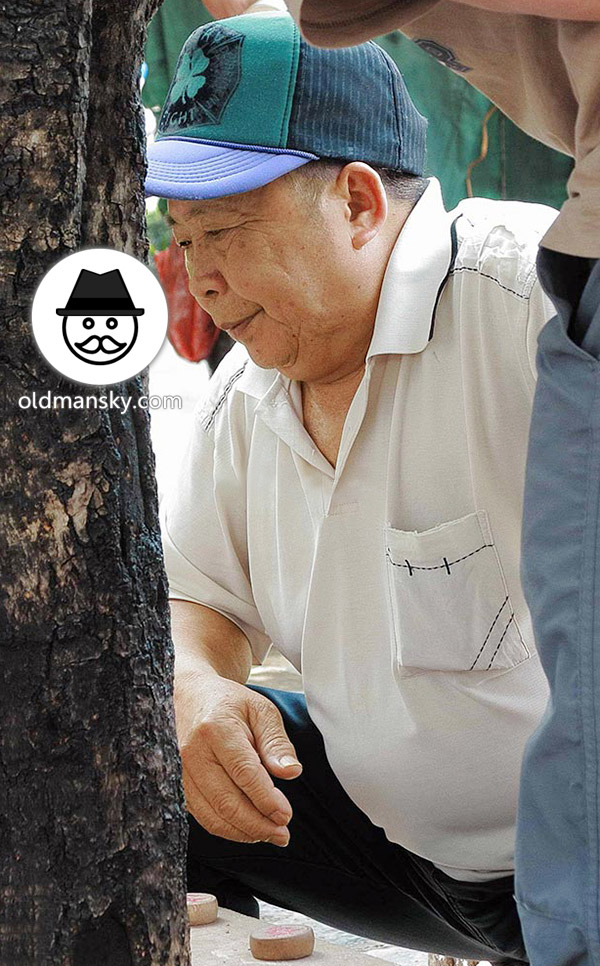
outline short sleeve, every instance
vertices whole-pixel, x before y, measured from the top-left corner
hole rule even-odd
[[[228,406],[221,406],[219,418],[206,430],[205,407],[196,408],[192,430],[182,462],[174,481],[164,495],[160,507],[160,524],[170,599],[182,599],[200,603],[221,613],[238,626],[248,637],[255,658],[262,663],[271,645],[254,602],[249,575],[246,530],[246,467],[243,420],[233,418]]]

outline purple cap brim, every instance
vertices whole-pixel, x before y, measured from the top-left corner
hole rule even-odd
[[[145,195],[181,200],[198,200],[214,198],[249,191],[264,185],[312,160],[318,160],[318,156],[302,152],[273,149],[256,146],[243,147],[183,137],[165,137],[153,142],[148,148],[148,169],[145,184]]]

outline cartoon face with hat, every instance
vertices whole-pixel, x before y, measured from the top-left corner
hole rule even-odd
[[[66,306],[55,311],[63,317],[63,338],[70,351],[79,359],[94,365],[105,365],[124,358],[134,345],[138,332],[137,317],[144,314],[144,309],[135,307],[119,270],[97,273],[84,269],[80,273]]]

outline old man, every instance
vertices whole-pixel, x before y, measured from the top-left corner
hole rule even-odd
[[[175,703],[190,824],[188,887],[216,893],[226,906],[256,915],[257,896],[386,942],[511,966],[528,962],[513,893],[515,819],[522,750],[546,707],[548,692],[519,578],[520,535],[526,450],[534,389],[536,338],[553,310],[535,275],[536,248],[556,213],[542,206],[471,200],[446,213],[436,179],[424,180],[425,127],[393,62],[373,43],[327,52],[305,44],[290,16],[257,13],[203,26],[186,40],[149,157],[147,192],[167,197],[174,236],[185,253],[191,293],[237,344],[218,369],[200,405],[178,481],[162,502],[161,519],[176,648]],[[246,685],[252,661],[262,661],[273,641],[303,674],[305,697]]]

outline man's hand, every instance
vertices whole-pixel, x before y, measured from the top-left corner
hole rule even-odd
[[[175,686],[175,703],[178,740],[183,764],[183,783],[188,810],[209,833],[238,842],[266,841],[282,846],[289,842],[288,823],[292,815],[292,809],[285,795],[274,786],[270,774],[287,779],[296,778],[302,770],[294,749],[287,736],[279,710],[264,696],[228,679],[211,675],[207,678],[193,675],[183,680],[180,675]]]
[[[256,0],[204,0],[204,5],[210,14],[216,19],[222,19],[243,14]]]

